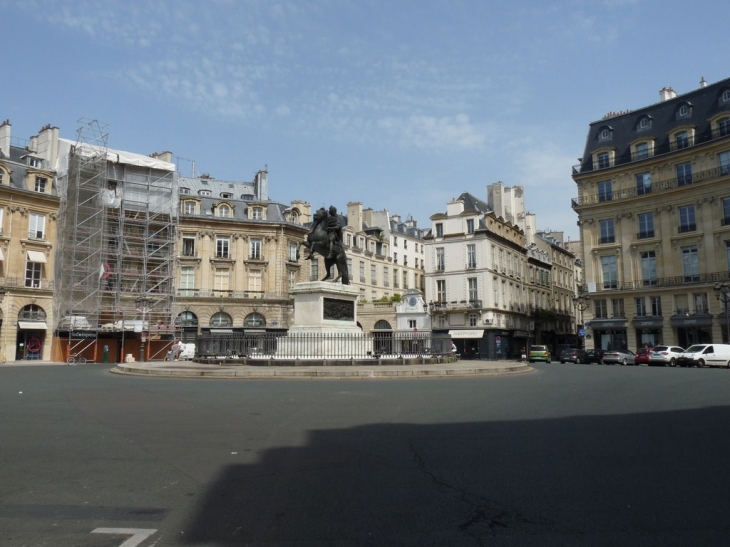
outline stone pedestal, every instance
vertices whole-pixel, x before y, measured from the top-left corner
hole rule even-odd
[[[357,325],[357,300],[359,296],[359,290],[352,286],[329,282],[316,281],[312,282],[297,283],[290,292],[294,297],[294,322],[289,330],[289,334],[300,333],[331,333],[335,334],[354,333],[362,332]]]

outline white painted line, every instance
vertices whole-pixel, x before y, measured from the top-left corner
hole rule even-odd
[[[119,547],[136,547],[142,543],[146,539],[158,531],[155,529],[144,529],[122,528],[95,528],[91,533],[111,534],[120,535],[133,535],[131,537],[122,543]]]

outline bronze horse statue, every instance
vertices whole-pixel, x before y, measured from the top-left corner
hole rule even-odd
[[[349,275],[346,255],[342,243],[341,228],[338,232],[332,246],[332,252],[330,249],[330,243],[328,233],[326,228],[328,212],[323,207],[315,212],[313,220],[313,228],[307,235],[305,241],[300,242],[297,248],[296,256],[297,260],[300,258],[300,249],[302,246],[309,250],[309,255],[306,259],[310,259],[316,254],[323,256],[326,270],[326,275],[321,281],[325,281],[331,278],[331,270],[332,266],[336,266],[338,275],[332,282],[340,281],[345,285],[349,285]]]

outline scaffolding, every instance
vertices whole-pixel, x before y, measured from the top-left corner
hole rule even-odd
[[[174,331],[174,246],[177,218],[175,202],[176,173],[172,164],[154,158],[107,149],[105,128],[95,120],[80,120],[77,142],[69,146],[65,169],[59,169],[59,185],[62,197],[59,219],[59,249],[56,275],[57,287],[55,312],[57,333],[68,338],[66,357],[82,356],[89,360],[100,361],[100,340],[104,340],[105,350],[113,343],[117,357],[131,354],[147,360],[163,359]]]

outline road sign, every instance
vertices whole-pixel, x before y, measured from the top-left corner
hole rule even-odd
[[[579,329],[578,334],[580,337],[584,337],[586,336],[586,332],[585,329],[581,329],[583,328]]]

